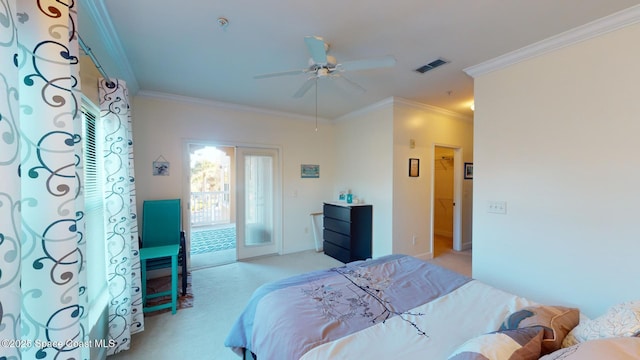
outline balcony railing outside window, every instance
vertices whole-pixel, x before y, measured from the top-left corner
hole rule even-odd
[[[230,196],[229,191],[220,191],[216,192],[191,192],[191,226],[205,226],[223,224],[230,222]]]

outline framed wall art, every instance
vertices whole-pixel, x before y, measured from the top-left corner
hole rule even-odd
[[[169,176],[170,164],[161,154],[154,162],[153,160],[152,168],[152,172],[153,176]]]
[[[319,178],[319,165],[309,164],[302,164],[301,167],[301,178]]]
[[[464,163],[464,179],[473,179],[473,163]]]

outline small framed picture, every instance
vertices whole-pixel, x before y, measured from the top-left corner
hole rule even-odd
[[[301,167],[301,178],[319,178],[319,165],[307,164],[302,164]]]
[[[464,163],[464,179],[473,179],[473,163]]]
[[[409,161],[409,177],[419,177],[419,159],[415,158],[410,158]]]
[[[153,166],[152,173],[153,171],[153,176],[169,176],[170,164],[169,162],[165,161],[155,161],[153,162]]]

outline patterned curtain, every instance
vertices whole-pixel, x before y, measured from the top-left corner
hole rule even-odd
[[[81,346],[88,338],[86,305],[88,300],[86,279],[83,198],[81,194],[82,164],[80,99],[76,10],[73,2],[34,0],[0,0],[0,257],[0,355],[7,359],[88,359],[88,348]]]
[[[115,346],[108,349],[108,355],[129,349],[131,335],[144,329],[144,324],[141,293],[141,284],[134,173],[132,130],[127,84],[119,79],[108,83],[102,78],[99,85],[100,115],[105,136],[104,153],[106,181],[105,186],[105,206],[108,267],[107,274],[110,297],[109,310],[109,340],[115,340]]]

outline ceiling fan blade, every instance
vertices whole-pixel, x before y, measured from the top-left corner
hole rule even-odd
[[[364,59],[360,60],[349,61],[343,62],[337,65],[338,70],[345,71],[355,71],[372,69],[377,68],[391,67],[395,65],[396,59],[392,56],[384,56],[384,57]]]
[[[260,79],[273,77],[282,76],[292,75],[296,75],[308,72],[307,68],[302,70],[293,70],[281,72],[270,73],[258,75],[254,76],[254,79]]]
[[[335,80],[336,80],[337,83],[343,87],[346,88],[351,91],[354,91],[361,94],[367,91],[363,87],[342,75],[335,75],[330,77]]]
[[[293,96],[295,98],[299,98],[305,95],[308,90],[312,87],[317,79],[316,77],[310,77],[301,87]]]
[[[315,36],[306,36],[304,39],[309,52],[314,62],[317,64],[323,65],[327,63],[327,58],[326,49],[327,49],[323,38]]]

